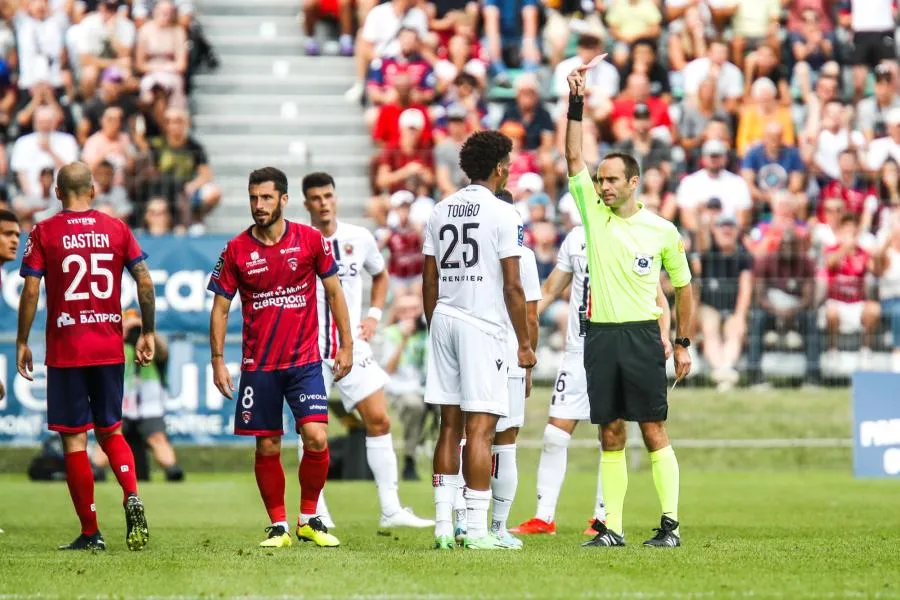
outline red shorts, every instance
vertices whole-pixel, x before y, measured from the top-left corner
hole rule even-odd
[[[324,16],[330,16],[336,18],[338,18],[340,14],[339,0],[320,0],[320,4],[319,9],[320,13]]]

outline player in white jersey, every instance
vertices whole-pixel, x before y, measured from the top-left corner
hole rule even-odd
[[[459,445],[464,429],[467,441],[462,457],[467,517],[467,535],[462,543],[467,549],[512,549],[488,531],[487,512],[491,499],[491,448],[498,418],[509,414],[507,379],[509,360],[507,349],[507,314],[517,341],[516,365],[531,369],[536,361],[528,335],[525,298],[518,272],[524,229],[515,210],[494,195],[503,188],[509,173],[511,141],[499,132],[483,131],[468,137],[460,152],[460,166],[472,183],[435,205],[425,232],[423,290],[425,314],[430,330],[425,402],[441,406],[441,428],[434,456],[434,478],[436,514],[435,548],[448,549],[455,547],[451,512],[459,486]]]
[[[338,345],[337,329],[324,298],[324,286],[317,280],[319,343],[326,390],[336,385],[346,412],[358,411],[366,428],[366,452],[368,464],[374,476],[381,507],[380,527],[431,527],[435,522],[417,517],[410,509],[402,507],[398,494],[398,466],[393,444],[384,388],[390,379],[374,358],[369,344],[381,318],[389,283],[389,276],[373,235],[365,228],[339,221],[336,212],[337,201],[334,180],[328,173],[307,174],[302,181],[302,189],[312,225],[322,233],[326,244],[330,244],[349,311],[351,328],[354,334],[353,353],[353,367],[347,376],[334,383],[333,367]],[[363,271],[372,277],[370,304],[366,317],[362,319]],[[334,526],[321,493],[317,512],[329,528]],[[302,455],[302,441],[299,446]]]
[[[538,306],[538,312],[543,313],[570,284],[565,353],[554,384],[549,411],[548,423],[545,427],[537,480],[537,509],[535,517],[510,530],[517,534],[556,534],[555,510],[567,467],[567,451],[572,435],[579,421],[590,421],[590,413],[583,356],[584,330],[582,322],[589,319],[589,282],[584,227],[579,225],[568,234],[560,248],[556,266],[543,285],[543,297]],[[667,359],[673,350],[669,340],[670,312],[668,302],[659,285],[657,301],[664,313],[660,318],[660,327]],[[594,524],[605,521],[605,510],[599,470],[594,510],[585,535],[596,535]]]

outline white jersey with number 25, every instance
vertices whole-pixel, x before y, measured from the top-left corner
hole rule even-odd
[[[496,197],[489,189],[479,185],[468,185],[435,205],[426,229],[423,251],[426,256],[434,256],[437,263],[439,292],[435,313],[467,321],[487,333],[500,337],[506,337],[507,311],[503,294],[503,279],[500,260],[520,255],[524,237],[522,222],[514,208]]]

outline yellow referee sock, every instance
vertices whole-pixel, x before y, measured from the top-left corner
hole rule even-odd
[[[649,453],[654,481],[663,514],[677,521],[678,517],[679,482],[680,477],[678,463],[674,451],[670,445],[656,451]]]
[[[600,460],[600,471],[606,508],[606,524],[609,529],[619,534],[623,534],[623,511],[628,482],[628,477],[625,450],[618,451],[603,451]]]

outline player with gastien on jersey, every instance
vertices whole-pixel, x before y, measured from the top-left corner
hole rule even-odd
[[[89,167],[81,163],[71,163],[58,172],[56,194],[64,210],[36,226],[27,240],[20,272],[25,281],[20,300],[17,341],[17,367],[20,375],[32,382],[33,362],[28,339],[37,309],[41,278],[45,279],[47,302],[46,344],[48,428],[61,434],[65,458],[67,485],[81,524],[81,535],[61,550],[103,550],[107,547],[98,526],[94,500],[93,470],[87,452],[87,431],[93,429],[123,491],[126,520],[126,544],[130,550],[143,550],[150,538],[143,504],[138,496],[134,457],[121,432],[125,359],[121,318],[121,274],[127,267],[137,283],[137,293],[141,314],[141,332],[135,346],[136,360],[146,367],[154,357],[155,303],[154,287],[145,261],[146,257],[126,223],[90,208],[95,194]]]
[[[334,317],[325,301],[325,287],[321,281],[317,282],[317,302],[319,326],[319,346],[326,392],[335,383],[346,411],[358,410],[366,429],[366,453],[368,464],[374,476],[381,508],[380,527],[431,527],[435,522],[417,517],[409,508],[402,507],[398,493],[398,468],[384,390],[389,378],[376,361],[369,343],[375,334],[387,296],[389,276],[373,235],[366,229],[337,219],[337,197],[333,178],[327,173],[318,172],[306,175],[302,182],[305,206],[309,213],[312,226],[320,232],[329,246],[338,269],[338,277],[347,302],[353,336],[353,368],[345,378],[335,381],[335,358],[340,348]],[[373,277],[369,308],[364,319],[362,314],[363,271]],[[334,527],[321,493],[317,512],[327,526]]]
[[[451,513],[457,490],[461,486],[459,445],[464,431],[467,442],[461,457],[467,516],[467,534],[463,542],[464,548],[486,550],[515,548],[489,532],[486,515],[491,499],[491,450],[498,419],[509,414],[508,384],[507,315],[516,336],[516,364],[525,369],[535,366],[535,358],[528,334],[525,297],[518,270],[525,229],[514,208],[495,197],[509,176],[511,141],[498,132],[486,131],[471,135],[460,150],[460,165],[472,183],[435,205],[425,232],[423,290],[426,319],[430,330],[425,402],[441,406],[441,426],[433,463],[436,515],[435,548],[449,549],[455,546]]]
[[[249,202],[254,225],[229,241],[213,271],[207,288],[215,294],[210,320],[211,358],[215,385],[223,395],[232,400],[234,386],[223,356],[231,299],[240,292],[243,318],[243,349],[241,377],[235,401],[235,434],[256,437],[255,476],[270,522],[262,547],[286,547],[292,544],[285,508],[285,476],[281,462],[282,412],[285,399],[289,405],[305,450],[299,467],[300,509],[296,533],[299,540],[330,548],[340,543],[316,514],[317,503],[327,477],[329,458],[327,439],[328,406],[318,342],[319,330],[317,313],[316,278],[321,280],[341,345],[333,357],[334,380],[341,380],[351,369],[353,345],[347,308],[330,245],[315,228],[285,220],[283,212],[288,202],[288,181],[284,172],[268,166],[250,173],[248,184]]]

